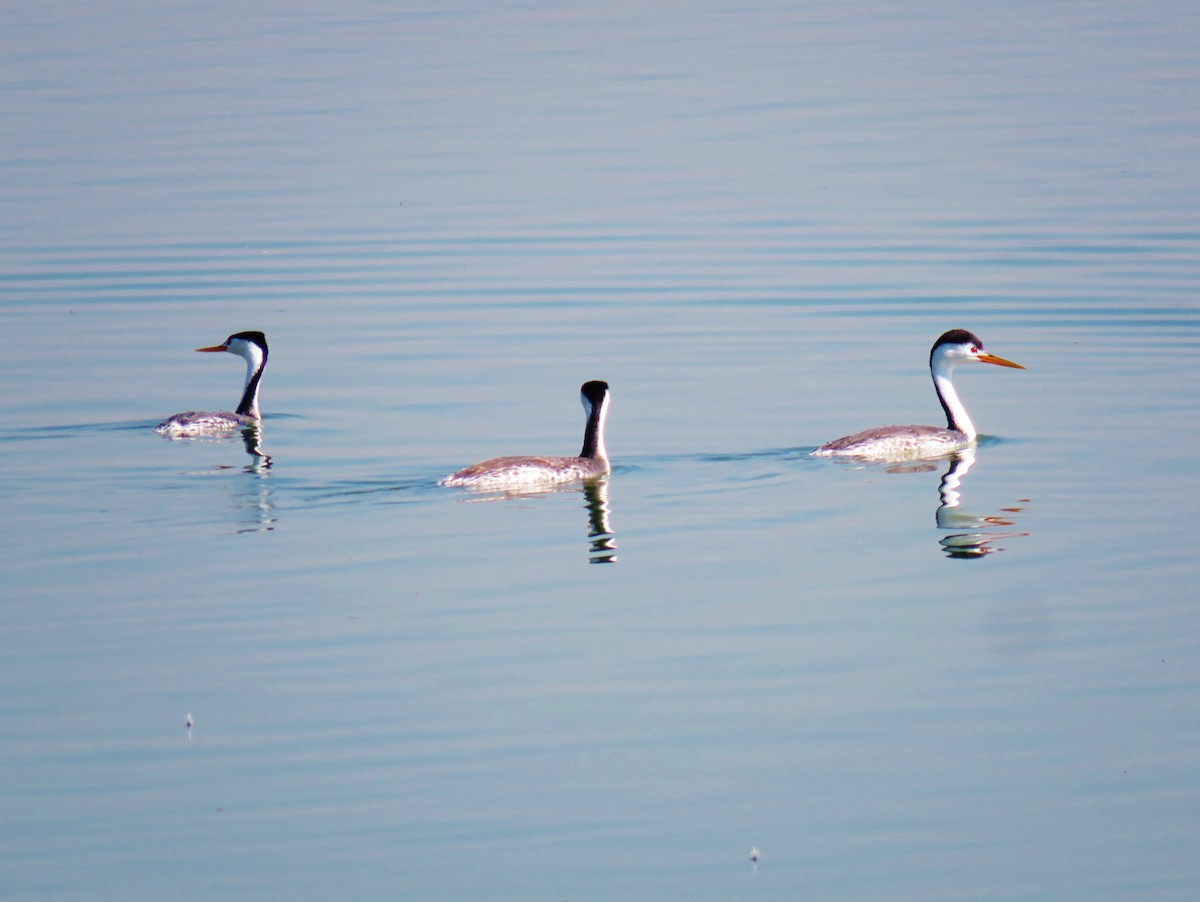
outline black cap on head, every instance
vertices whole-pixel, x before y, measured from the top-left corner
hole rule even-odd
[[[227,342],[233,339],[238,339],[253,343],[258,345],[265,350],[267,350],[267,342],[264,333],[260,331],[245,331],[232,334],[225,340]]]
[[[976,334],[964,329],[952,329],[940,336],[934,344],[935,349],[938,345],[949,344],[973,344],[979,347],[984,346],[982,341]]]
[[[584,383],[581,387],[581,393],[593,404],[597,403],[609,392],[609,386],[607,382],[595,380]]]

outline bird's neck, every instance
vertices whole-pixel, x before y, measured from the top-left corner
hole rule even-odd
[[[608,459],[604,439],[604,429],[608,405],[608,401],[605,397],[598,405],[590,406],[586,425],[583,445],[579,457],[591,459],[607,462]]]
[[[977,438],[977,432],[965,407],[959,398],[948,373],[935,371],[932,376],[939,399],[947,418],[947,428],[963,433],[971,442]]]
[[[259,404],[259,388],[262,375],[265,365],[265,356],[261,352],[247,356],[247,372],[243,395],[236,410],[237,414],[257,419],[261,419]]]

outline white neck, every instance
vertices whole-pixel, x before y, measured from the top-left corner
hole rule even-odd
[[[605,441],[605,428],[609,402],[607,394],[602,402],[596,427],[596,458],[607,462],[608,458]]]
[[[256,384],[250,400],[250,404],[248,415],[257,419],[261,418],[259,403],[259,394],[258,385]],[[249,387],[251,382],[258,367],[258,362],[247,355],[247,371],[245,381],[244,390]]]
[[[608,459],[605,443],[605,425],[609,403],[609,397],[607,393],[601,400],[599,410],[594,410],[590,402],[584,397],[584,406],[587,413],[587,424],[585,428],[584,445],[580,456],[586,456],[590,446],[593,458],[607,463]]]
[[[237,412],[255,419],[261,419],[259,404],[259,390],[261,383],[260,371],[264,363],[264,355],[262,350],[258,345],[247,341],[234,351],[246,360],[247,368],[242,399]]]
[[[963,403],[959,398],[948,374],[934,373],[934,379],[935,387],[947,416],[949,428],[962,432],[970,440],[976,440],[977,432],[969,415]]]

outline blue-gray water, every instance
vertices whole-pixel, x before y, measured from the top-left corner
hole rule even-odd
[[[1196,554],[1200,229],[1200,13],[1187,3],[815,4],[451,3],[412,8],[352,3],[28,4],[0,9],[0,316],[0,488],[4,524],[0,637],[0,895],[21,898],[797,899],[1192,899],[1200,876],[1200,622]],[[967,327],[1028,371],[975,367],[958,384],[986,439],[938,514],[947,465],[848,466],[806,456],[820,442],[873,424],[939,421],[925,363],[932,339],[949,327]],[[575,453],[583,426],[577,386],[597,377],[613,385],[606,498],[570,491],[496,501],[436,487],[438,476],[495,453]],[[151,427],[177,410],[235,405],[244,367],[232,357],[191,353],[246,328],[268,333],[262,462],[238,441],[164,441]]]

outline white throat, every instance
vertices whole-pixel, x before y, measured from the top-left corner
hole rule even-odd
[[[240,412],[255,419],[262,419],[259,404],[259,390],[261,383],[261,379],[256,377],[264,363],[264,355],[262,349],[256,344],[252,342],[240,342],[237,346],[231,347],[231,351],[244,358],[247,364],[242,403],[239,407],[243,408]]]
[[[958,396],[950,377],[948,368],[934,372],[933,377],[936,390],[941,400],[949,421],[950,428],[956,429],[966,435],[968,440],[973,441],[977,438],[977,432],[969,415],[963,403]]]

